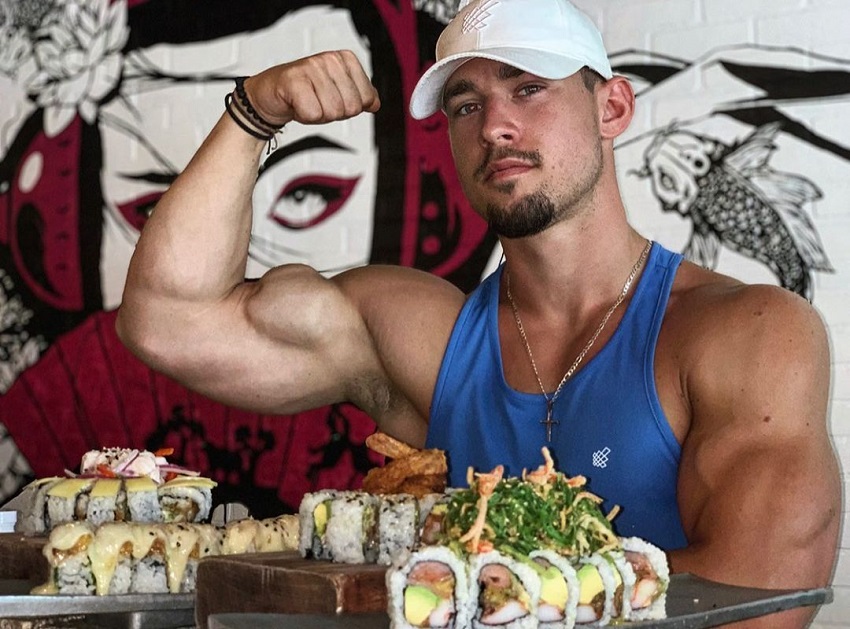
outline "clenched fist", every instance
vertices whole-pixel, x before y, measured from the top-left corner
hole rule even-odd
[[[271,123],[281,126],[293,120],[305,124],[321,124],[353,117],[363,112],[375,113],[380,108],[380,99],[377,92],[354,53],[348,50],[324,52],[270,68],[246,80],[245,88],[251,103],[260,115]]]

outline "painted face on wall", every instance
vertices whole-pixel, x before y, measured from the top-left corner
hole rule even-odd
[[[110,309],[119,303],[129,261],[140,230],[156,201],[185,165],[223,112],[223,96],[233,88],[232,77],[254,74],[268,66],[326,50],[346,48],[353,50],[370,75],[372,71],[370,53],[345,10],[319,5],[291,12],[266,29],[195,44],[159,45],[128,55],[120,95],[101,109],[100,122],[104,154],[102,180],[106,210],[101,271],[104,307]],[[247,274],[256,277],[275,265],[293,262],[306,263],[322,271],[333,272],[367,263],[371,249],[378,154],[374,144],[374,117],[360,116],[323,126],[288,125],[278,137],[279,148],[263,161],[253,199],[254,216]]]

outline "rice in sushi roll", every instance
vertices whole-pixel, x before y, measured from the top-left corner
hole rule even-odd
[[[410,629],[414,627],[440,627],[466,629],[470,624],[469,585],[469,567],[465,559],[446,546],[425,546],[412,551],[402,553],[387,571],[386,580],[390,626],[394,629]]]
[[[158,486],[150,477],[125,478],[124,489],[126,494],[127,508],[130,521],[143,523],[162,522],[163,518],[162,510],[159,503],[159,498],[157,490]]]
[[[51,486],[47,491],[47,510],[51,528],[63,523],[85,520],[88,508],[89,496],[95,479],[87,478],[67,478]]]
[[[376,496],[362,492],[347,491],[340,493],[331,500],[330,515],[327,524],[325,542],[329,550],[330,559],[335,562],[353,564],[375,563],[378,555],[378,500]]]
[[[108,594],[124,594],[129,592],[131,588],[133,571],[133,551],[134,538],[132,527],[122,522],[109,522],[101,525],[95,530],[95,534],[88,548],[88,555],[92,573],[95,583],[95,594],[100,596]]]
[[[96,527],[107,522],[124,522],[127,518],[127,511],[126,494],[121,479],[97,479],[89,492],[89,497],[87,505],[85,518],[91,525]]]
[[[630,619],[635,621],[644,620],[654,620],[666,618],[666,594],[670,581],[669,567],[666,555],[662,550],[649,542],[637,537],[621,538],[625,558],[629,563],[635,575],[635,584],[629,599],[630,613]]]
[[[180,476],[162,484],[157,490],[163,521],[167,523],[175,523],[186,522],[190,523],[201,522],[208,519],[211,511],[212,501],[211,490],[217,484],[210,479],[202,477]]]
[[[88,553],[88,549],[94,537],[94,530],[86,521],[63,523],[52,530],[42,551],[49,564],[51,575],[48,583],[35,589],[34,593],[49,594],[76,594],[91,595],[95,593],[95,582]]]
[[[26,535],[39,535],[50,531],[51,527],[49,515],[47,507],[48,503],[48,491],[64,479],[60,477],[49,477],[32,481],[21,492],[23,502],[26,506],[21,512],[16,521],[15,530]]]
[[[130,588],[131,593],[168,593],[167,561],[166,554],[167,540],[163,524],[135,524],[130,527],[133,538],[132,554],[133,558],[133,573]]]
[[[541,587],[541,581],[537,570],[530,565],[530,558],[524,562],[495,550],[472,556],[470,571],[470,593],[467,613],[471,617],[473,629],[484,629],[496,626],[508,629],[526,629],[538,626],[538,609]]]
[[[326,544],[327,524],[331,514],[332,501],[340,492],[333,490],[322,490],[322,491],[306,493],[303,497],[299,507],[299,552],[303,558],[330,559],[330,547]]]
[[[415,546],[418,536],[418,502],[414,496],[406,494],[381,496],[379,503],[378,528],[378,549],[377,564],[388,565],[405,550],[410,550]]]
[[[575,569],[567,558],[552,550],[543,549],[530,552],[530,558],[541,567],[541,589],[538,612],[539,627],[547,629],[571,629],[575,624],[579,595],[579,584]]]

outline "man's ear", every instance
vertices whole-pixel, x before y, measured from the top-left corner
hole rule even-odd
[[[625,77],[615,76],[598,87],[597,94],[601,114],[600,121],[600,132],[603,138],[612,140],[624,132],[629,125],[633,117],[635,109],[635,94],[630,82]]]

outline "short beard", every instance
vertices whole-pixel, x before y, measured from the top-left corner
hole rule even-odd
[[[490,227],[497,235],[511,239],[532,236],[540,233],[555,223],[577,214],[580,206],[592,193],[601,178],[603,167],[602,145],[598,144],[592,159],[588,160],[586,169],[566,198],[559,199],[558,203],[548,194],[546,186],[520,199],[510,207],[493,204],[487,206],[485,215]],[[502,191],[508,193],[513,189],[514,181],[504,184]]]
[[[490,228],[498,235],[508,238],[521,238],[538,234],[554,223],[558,217],[554,202],[542,191],[538,191],[522,198],[509,209],[493,204],[488,205],[486,214]]]

